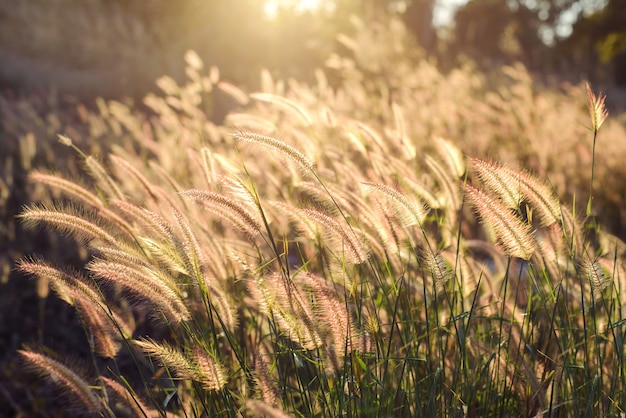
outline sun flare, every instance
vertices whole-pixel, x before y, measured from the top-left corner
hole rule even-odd
[[[322,8],[326,2],[323,0],[265,0],[264,13],[268,19],[272,20],[277,18],[281,8],[290,8],[299,13],[303,13],[316,11]]]

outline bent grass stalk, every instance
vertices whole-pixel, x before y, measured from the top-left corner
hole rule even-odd
[[[595,171],[596,144],[598,131],[608,117],[608,112],[605,106],[606,95],[599,94],[597,97],[588,83],[587,85],[588,103],[588,107],[592,123],[593,138],[592,153],[592,163],[590,181],[590,186],[589,197],[587,207],[587,216],[591,216],[591,209],[593,197],[593,187]]]

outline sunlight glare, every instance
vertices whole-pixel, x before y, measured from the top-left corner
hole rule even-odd
[[[266,0],[264,6],[264,12],[267,18],[271,20],[276,19],[281,8],[292,8],[295,12],[300,13],[313,12],[319,10],[324,2],[324,0]]]

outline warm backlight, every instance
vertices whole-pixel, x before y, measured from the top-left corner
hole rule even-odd
[[[267,18],[272,19],[277,18],[281,8],[288,8],[294,10],[295,12],[302,13],[316,11],[322,8],[327,1],[323,0],[266,0],[265,2],[264,11]]]

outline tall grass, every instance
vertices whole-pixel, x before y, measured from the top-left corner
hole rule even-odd
[[[265,72],[263,90],[249,95],[230,84],[221,87],[248,104],[227,118],[225,127],[212,125],[202,107],[210,92],[221,84],[217,73],[202,74],[202,66],[190,59],[190,84],[182,86],[160,81],[167,94],[145,98],[154,113],[146,119],[119,102],[101,103],[100,115],[89,119],[94,126],[104,123],[126,140],[96,157],[71,135],[60,138],[85,169],[83,182],[35,169],[29,176],[36,189],[52,189],[42,202],[26,207],[19,217],[26,223],[76,238],[87,254],[84,266],[70,268],[36,257],[22,259],[18,270],[41,280],[79,314],[91,355],[89,367],[77,367],[70,353],[58,353],[46,346],[28,345],[20,351],[21,360],[53,387],[71,410],[106,416],[509,416],[621,415],[626,398],[623,340],[624,243],[596,224],[593,211],[579,214],[576,186],[561,200],[561,184],[539,158],[557,158],[538,149],[541,141],[558,141],[559,120],[541,121],[542,106],[561,106],[556,94],[537,92],[518,67],[504,70],[510,88],[486,95],[484,104],[472,98],[485,86],[479,75],[454,73],[447,76],[421,69],[441,90],[429,89],[401,63],[394,71],[406,78],[406,88],[394,90],[393,81],[375,72],[367,83],[358,83],[359,60],[332,64],[345,71],[345,84],[335,92],[321,72],[314,87],[275,81]],[[597,158],[612,161],[601,151],[610,149],[594,121],[593,136],[574,136],[573,143],[587,145],[592,169],[575,179],[589,178]],[[480,132],[480,127],[495,127],[467,145],[452,138]],[[516,169],[511,156],[517,150],[534,171]],[[525,134],[515,146],[503,137],[507,130]],[[489,143],[503,162],[480,156]],[[513,111],[507,101],[533,103]],[[43,398],[50,391],[35,388],[32,395]],[[581,115],[570,108],[565,120]],[[437,102],[437,94],[452,96]],[[602,104],[593,114],[604,115]]]

